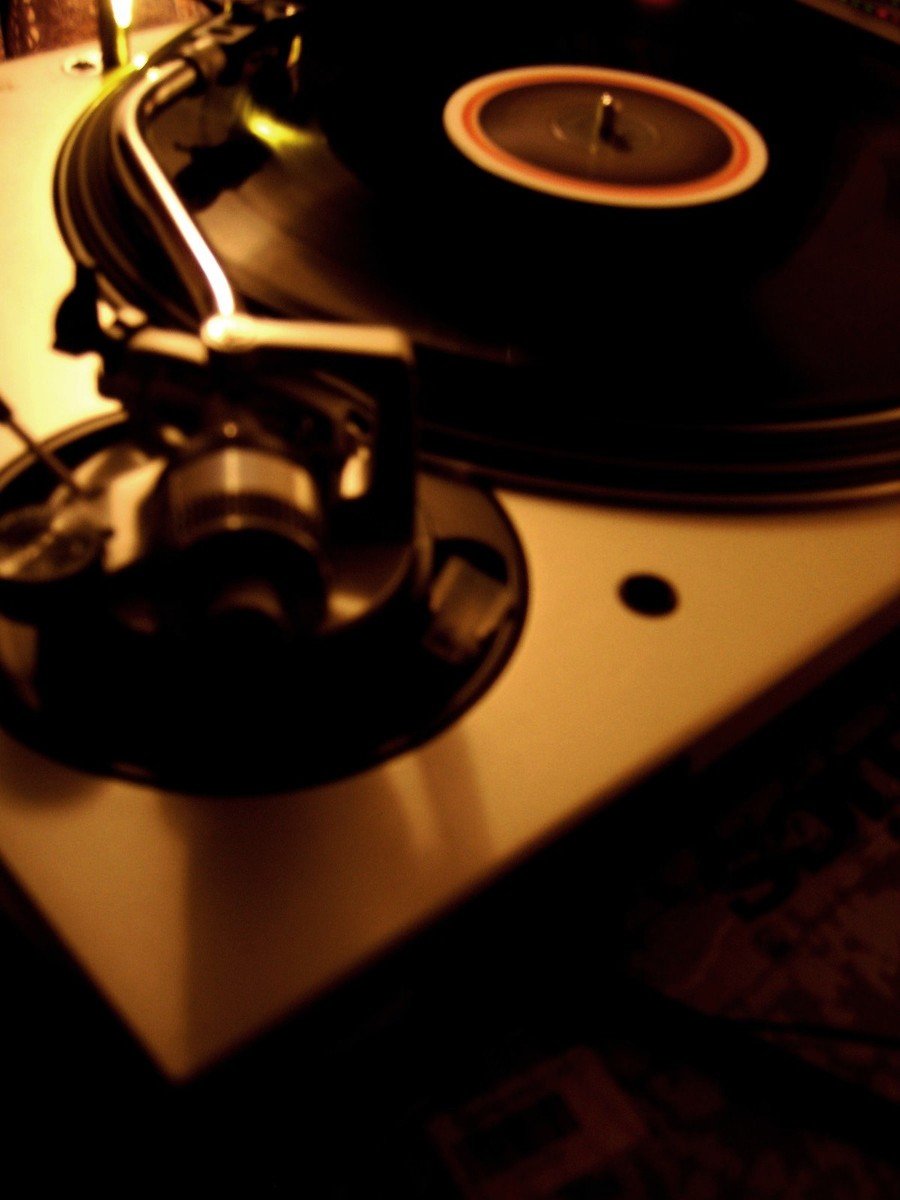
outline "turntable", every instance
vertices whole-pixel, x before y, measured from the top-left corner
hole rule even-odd
[[[416,6],[235,4],[98,79],[85,52],[43,55],[1,68],[4,287],[0,296],[6,467],[0,479],[1,855],[16,884],[160,1069],[173,1079],[189,1079],[386,954],[578,823],[672,765],[698,771],[893,628],[900,617],[900,270],[897,63],[842,24],[795,4],[615,4],[602,20],[570,2],[535,31],[496,4],[488,20],[466,3],[411,57]]]

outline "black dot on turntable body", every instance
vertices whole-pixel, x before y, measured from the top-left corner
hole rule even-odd
[[[629,576],[619,585],[619,596],[623,603],[633,611],[643,616],[658,617],[669,615],[675,610],[678,604],[678,595],[672,584],[662,577],[651,573],[642,573]]]

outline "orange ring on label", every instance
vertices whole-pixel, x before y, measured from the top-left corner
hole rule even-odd
[[[444,109],[444,128],[452,143],[473,163],[490,173],[530,189],[573,200],[620,207],[669,208],[706,204],[740,194],[758,181],[768,166],[768,151],[762,136],[747,120],[723,104],[695,90],[651,76],[609,68],[554,65],[510,69],[480,77],[462,86],[449,98]],[[489,137],[480,120],[487,103],[505,92],[554,83],[585,83],[607,90],[620,86],[675,102],[712,123],[727,138],[731,148],[730,158],[719,170],[686,182],[661,184],[624,184],[586,179],[540,167],[505,150]]]

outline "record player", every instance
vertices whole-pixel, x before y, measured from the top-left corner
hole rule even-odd
[[[412,6],[339,3],[235,4],[98,79],[81,51],[4,64],[1,75],[4,287],[0,293],[6,467],[0,476],[1,856],[18,887],[165,1075],[187,1080],[379,959],[579,823],[671,766],[697,772],[896,626],[900,613],[900,214],[896,201],[900,77],[891,50],[804,6],[775,3],[562,5],[536,29],[503,6],[460,5],[434,39]]]

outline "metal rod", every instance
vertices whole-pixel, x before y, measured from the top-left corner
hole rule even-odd
[[[19,422],[9,404],[0,396],[0,424],[5,424],[19,439],[34,456],[40,461],[74,494],[83,497],[87,495],[84,488],[78,482],[72,473],[59,458],[33,437]]]
[[[98,0],[98,31],[104,73],[129,65],[131,58],[128,31],[131,25],[132,11],[131,0]]]

